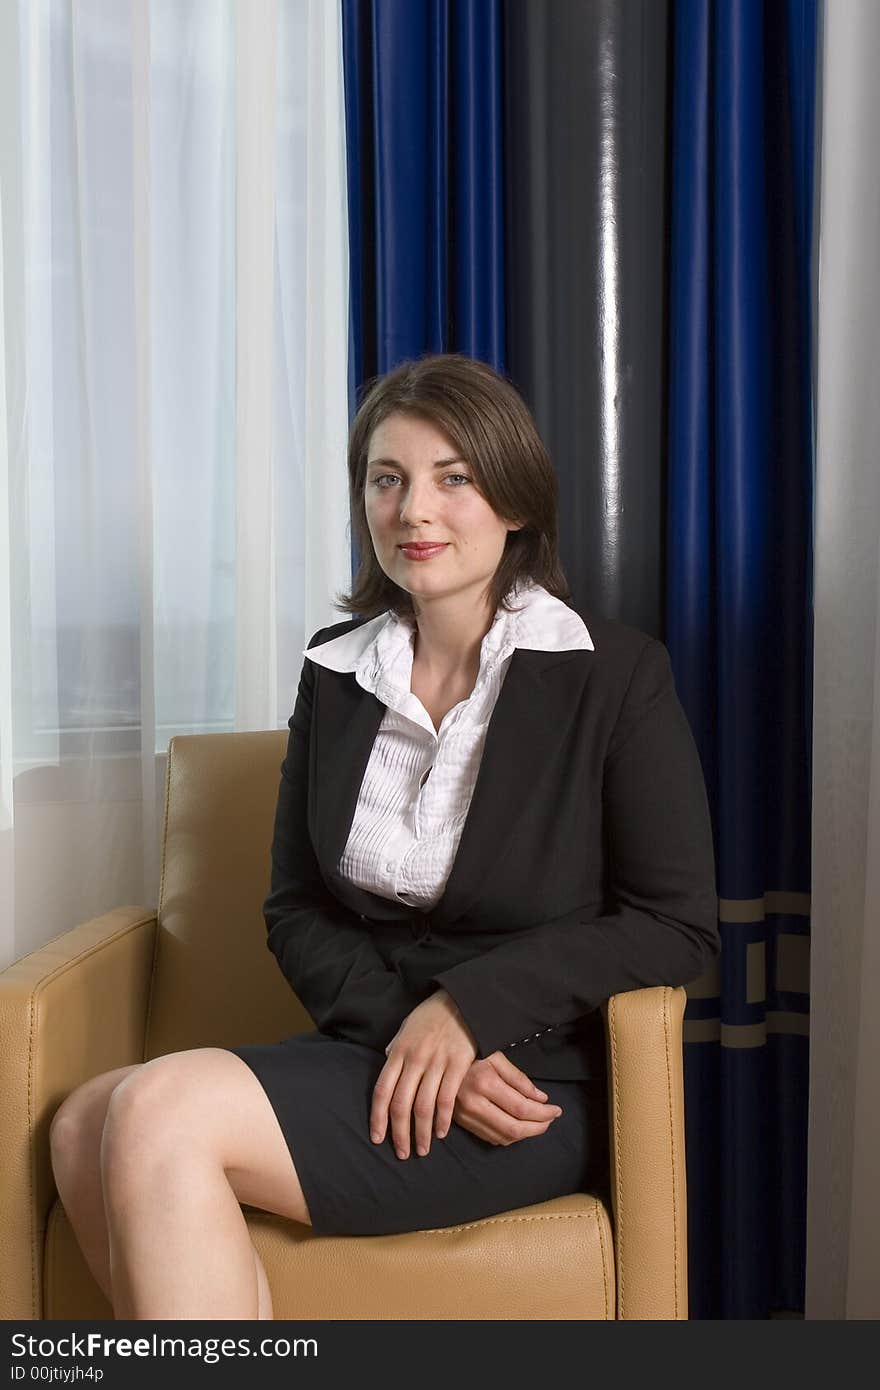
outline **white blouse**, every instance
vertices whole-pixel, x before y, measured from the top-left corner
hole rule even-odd
[[[543,650],[595,649],[590,634],[577,613],[542,587],[528,580],[514,589],[509,600],[523,606],[517,614],[500,609],[481,644],[479,673],[471,695],[446,712],[438,731],[411,685],[415,627],[412,619],[401,619],[390,610],[340,636],[304,651],[303,656],[334,671],[354,671],[357,682],[387,706],[364,776],[350,832],[339,863],[339,873],[359,887],[428,912],[440,899],[451,871],[477,777],[489,721],[515,647]]]

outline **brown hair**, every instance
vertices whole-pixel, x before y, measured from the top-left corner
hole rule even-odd
[[[411,596],[387,576],[376,558],[366,518],[364,498],[369,442],[376,427],[393,411],[428,419],[444,432],[473,470],[477,487],[497,514],[522,523],[521,529],[508,532],[504,551],[490,587],[490,602],[511,611],[506,598],[519,579],[534,581],[565,602],[571,597],[558,554],[558,481],[529,410],[512,383],[485,363],[459,354],[436,354],[405,362],[369,384],[350,429],[348,452],[350,507],[361,560],[350,592],[339,595],[333,607],[369,619],[391,608],[398,616],[415,616]]]

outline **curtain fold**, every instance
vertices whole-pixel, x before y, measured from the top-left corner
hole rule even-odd
[[[349,413],[353,417],[365,385],[402,361],[435,352],[459,351],[505,370],[505,295],[503,186],[502,55],[500,0],[342,0],[349,225],[350,315]],[[351,565],[355,573],[361,558],[352,532]]]
[[[676,0],[674,15],[673,191],[671,234],[669,472],[667,494],[667,639],[679,691],[701,753],[715,826],[722,947],[719,970],[689,989],[685,1041],[692,1317],[757,1318],[803,1311],[810,952],[810,727],[812,639],[811,548],[812,478],[811,319],[812,169],[816,14],[813,0],[768,7],[754,0],[733,7],[702,0]]]
[[[272,440],[275,342],[273,336],[277,270],[275,257],[276,151],[278,40],[278,0],[255,0],[249,11],[237,5],[234,16],[234,111],[235,267],[235,360],[234,514],[235,518],[233,635],[234,639],[233,705],[239,729],[278,727],[280,714],[277,677],[274,461]]]
[[[342,0],[345,64],[352,333],[355,363],[355,393],[369,380],[405,359],[431,352],[460,351],[504,369],[505,320],[502,179],[502,93],[500,11],[496,0]]]

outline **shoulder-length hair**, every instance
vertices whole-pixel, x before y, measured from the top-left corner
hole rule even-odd
[[[507,597],[517,584],[531,580],[565,602],[571,595],[558,555],[558,480],[531,414],[513,384],[485,363],[459,354],[436,354],[405,362],[369,384],[351,427],[348,448],[350,510],[361,560],[350,591],[337,596],[334,608],[370,619],[390,609],[400,616],[415,616],[410,594],[392,581],[378,563],[366,519],[364,497],[369,445],[374,429],[394,411],[426,419],[442,430],[472,469],[477,487],[497,514],[522,523],[521,529],[508,532],[503,553],[489,589],[491,606],[513,611]]]

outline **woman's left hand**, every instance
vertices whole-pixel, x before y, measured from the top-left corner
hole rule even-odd
[[[441,987],[409,1013],[385,1050],[388,1058],[374,1087],[370,1118],[370,1136],[376,1144],[384,1140],[390,1113],[393,1142],[398,1157],[407,1158],[410,1152],[411,1117],[414,1112],[416,1149],[420,1155],[429,1151],[436,1107],[438,1137],[443,1137],[451,1124],[454,1105],[459,1089],[478,1051],[477,1041],[450,995]]]

